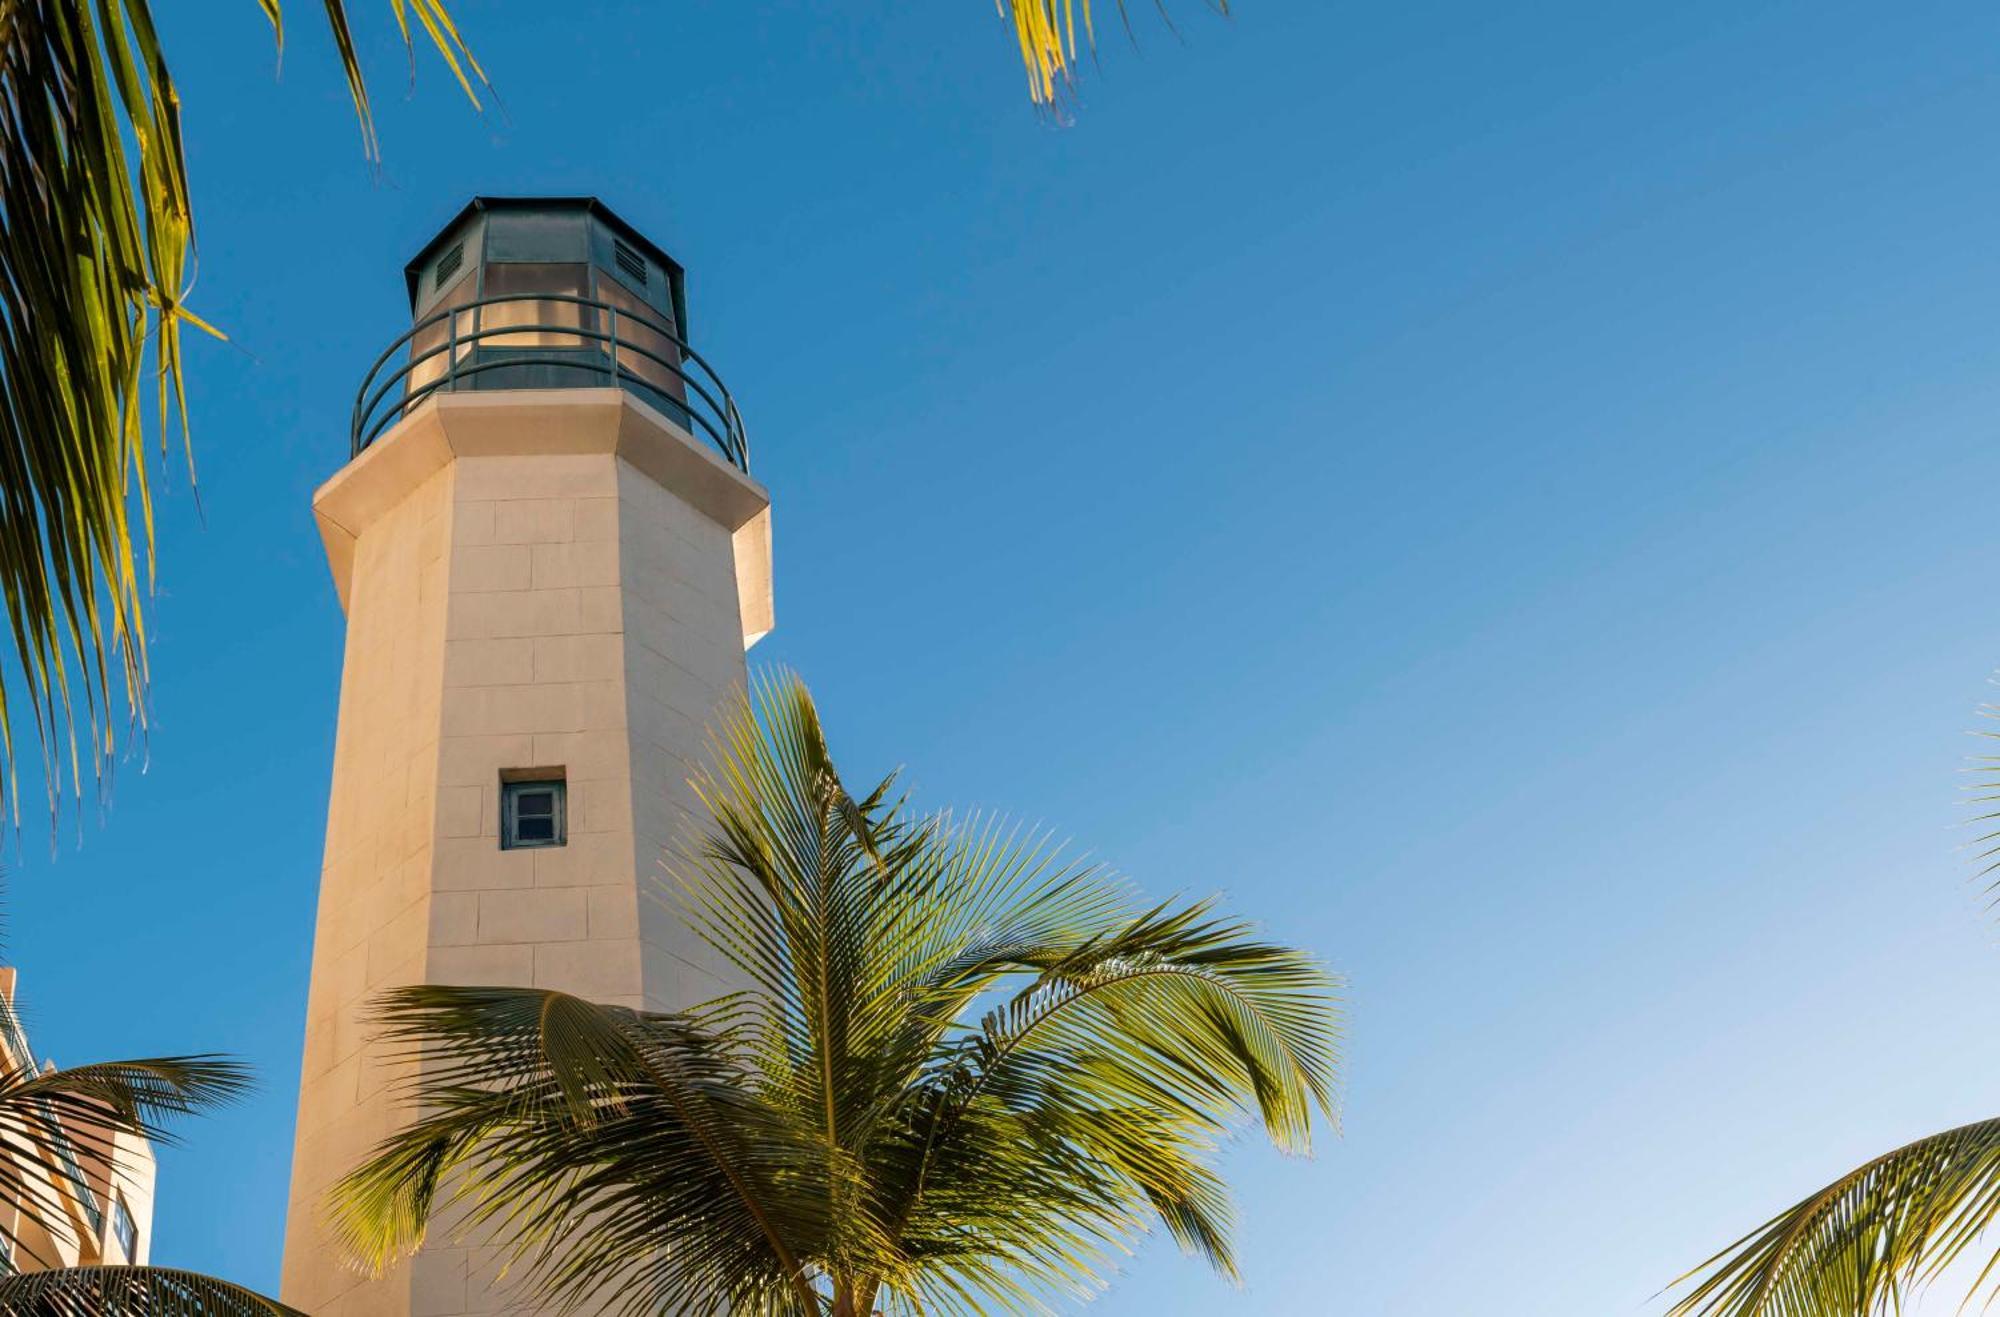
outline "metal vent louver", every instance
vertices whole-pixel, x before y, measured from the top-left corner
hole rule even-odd
[[[462,240],[453,246],[439,258],[434,271],[433,285],[434,289],[441,289],[462,266],[464,253],[464,244]]]
[[[642,286],[648,283],[648,271],[645,259],[638,253],[621,241],[614,240],[614,258],[620,270]]]

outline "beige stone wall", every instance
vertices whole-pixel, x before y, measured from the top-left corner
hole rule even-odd
[[[655,413],[609,390],[443,396],[397,428],[321,490],[315,504],[350,620],[308,1023],[282,1297],[325,1317],[450,1317],[457,1313],[514,1311],[493,1250],[441,1239],[392,1276],[364,1283],[340,1267],[317,1219],[327,1186],[365,1155],[399,1117],[363,1044],[359,1007],[390,982],[545,985],[623,1005],[669,1007],[715,996],[722,983],[667,905],[652,898],[661,848],[686,825],[693,798],[685,784],[716,708],[744,678],[744,643],[769,628],[769,516],[761,489],[710,457]],[[568,843],[560,848],[499,849],[501,772],[530,768],[561,769],[568,786]]]
[[[293,1305],[314,1313],[388,1311],[346,1302],[360,1279],[340,1266],[323,1239],[318,1210],[327,1188],[394,1127],[389,1074],[367,1049],[362,1011],[368,996],[388,986],[422,981],[430,919],[454,472],[448,465],[427,476],[371,524],[356,546],[303,1061],[282,1289]]]
[[[460,458],[446,647],[439,793],[440,813],[429,969],[431,982],[550,985],[602,999],[636,1005],[640,996],[635,929],[615,897],[631,885],[631,776],[626,745],[615,455]],[[502,769],[561,768],[568,784],[568,844],[558,849],[498,850],[500,773]]]
[[[743,646],[737,638],[740,610],[730,533],[633,467],[620,465],[619,488],[621,560],[626,564],[624,661],[632,767],[638,917],[646,1006],[664,1010],[710,999],[735,986],[677,916],[661,859],[698,821],[699,802],[687,782],[707,752],[708,730],[721,706],[746,680]]]
[[[122,1201],[134,1224],[137,1248],[132,1256],[126,1256],[108,1221],[105,1233],[105,1257],[108,1262],[144,1265],[150,1260],[157,1178],[157,1164],[149,1141],[141,1136],[120,1130],[115,1136],[104,1174],[103,1196],[108,1214],[114,1201]]]

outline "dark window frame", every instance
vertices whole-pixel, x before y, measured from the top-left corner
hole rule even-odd
[[[559,776],[504,777],[501,786],[501,818],[500,845],[503,850],[548,848],[565,846],[567,838],[566,778]],[[521,809],[522,797],[544,792],[552,796],[551,809],[547,812],[536,810],[523,815]],[[550,836],[522,836],[523,820],[533,823],[548,821]]]

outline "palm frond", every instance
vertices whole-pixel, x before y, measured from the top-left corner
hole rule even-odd
[[[461,35],[443,0],[388,0],[404,44],[414,59],[415,42],[410,20],[413,15],[475,109],[480,108],[478,88],[488,86],[486,76]],[[364,150],[370,159],[380,158],[380,144],[375,130],[371,101],[347,14],[345,0],[324,0],[325,11],[362,135]],[[272,22],[281,44],[283,33],[281,10],[277,0],[259,0]]]
[[[1983,882],[1990,897],[1989,906],[2000,905],[2000,755],[1972,756],[1966,772],[1965,796],[1973,812],[1966,822],[1979,833],[1967,844],[1975,865],[1974,879]],[[2000,704],[1988,702],[1980,705],[1976,712],[1981,719],[2000,720]],[[1980,729],[1972,733],[1983,740],[2000,740],[2000,730]]]
[[[0,790],[18,815],[15,731],[21,718],[32,724],[44,761],[52,812],[63,794],[103,778],[123,719],[136,735],[144,727],[147,672],[146,607],[154,569],[153,512],[146,438],[148,412],[163,453],[176,430],[192,464],[184,391],[183,327],[209,328],[186,306],[195,236],[178,97],[146,0],[11,0],[0,7],[0,587],[15,662],[0,665]],[[390,0],[407,40],[412,12],[469,94],[481,75],[440,0]],[[324,1],[371,157],[375,143],[367,96],[341,0]],[[258,0],[276,23],[278,0]]]
[[[163,384],[180,369],[180,309],[191,230],[177,103],[145,5],[23,0],[0,13],[0,356],[0,573],[20,672],[0,671],[0,744],[9,760],[8,795],[13,795],[12,716],[24,695],[49,764],[52,797],[65,777],[80,787],[85,762],[96,772],[109,746],[113,685],[141,718],[146,656],[142,601],[150,571],[150,503],[138,427],[147,396],[143,356],[152,337]],[[130,494],[135,493],[148,573],[136,567]]]
[[[1671,1310],[1671,1317],[1874,1317],[1898,1311],[1909,1289],[1932,1280],[1975,1245],[2000,1216],[2000,1118],[1974,1123],[1921,1139],[1857,1168],[1758,1228],[1677,1282],[1696,1284]],[[1974,1294],[1991,1285],[2000,1257],[1994,1255],[1975,1281]]]
[[[94,1266],[58,1269],[0,1277],[0,1311],[15,1317],[305,1317],[294,1310],[242,1287],[196,1273],[159,1267]]]
[[[1080,942],[1125,905],[1123,890],[1091,867],[1063,863],[1058,849],[987,820],[954,829],[948,816],[912,817],[887,778],[857,801],[838,774],[811,696],[796,678],[769,676],[731,707],[718,725],[711,764],[693,783],[712,819],[708,835],[676,858],[676,900],[695,929],[760,990],[774,1075],[781,1069],[796,1086],[791,1100],[818,1113],[821,1127],[837,1144],[870,1109],[842,1108],[836,1095],[858,1091],[846,1068],[862,1056],[887,1067],[873,1076],[890,1093],[907,1080],[963,1006],[1016,963],[1006,957],[1012,947]],[[779,1066],[780,1051],[797,1063]]]
[[[2000,1215],[2000,1119],[1970,1124],[1914,1142],[1863,1165],[1788,1209],[1673,1282],[1671,1288],[1692,1285],[1670,1311],[1670,1317],[1867,1317],[1898,1312],[1908,1289],[1931,1281],[1978,1243]],[[1974,877],[1994,892],[2000,880],[2000,755],[1974,756],[1967,772],[1967,795],[1972,808]],[[1974,1293],[1990,1288],[2000,1261],[1996,1251],[1974,1281]],[[2000,719],[2000,705],[1987,703],[1977,710],[1981,718]],[[2000,731],[1979,730],[1980,738],[2000,738]]]
[[[1210,921],[1205,903],[1175,910],[1163,906],[1061,959],[985,1019],[970,1049],[981,1087],[1003,1081],[1008,1069],[1081,1054],[1112,1060],[1107,1078],[1128,1077],[1154,1102],[1163,1096],[1163,1075],[1185,1086],[1177,1103],[1199,1119],[1219,1119],[1238,1104],[1257,1109],[1273,1142],[1285,1151],[1309,1152],[1312,1114],[1333,1115],[1339,1024],[1331,1005],[1336,984],[1314,960],[1298,952],[1254,940],[1243,926]]]
[[[386,1042],[423,1058],[409,1089],[425,1115],[386,1141],[334,1190],[332,1219],[347,1251],[372,1270],[422,1245],[430,1217],[449,1207],[467,1230],[530,1268],[537,1300],[559,1309],[595,1297],[611,1311],[639,1313],[700,1308],[704,1297],[729,1293],[737,1310],[803,1315],[817,1312],[805,1272],[786,1242],[809,1228],[822,1200],[796,1173],[813,1160],[785,1122],[764,1119],[735,1053],[726,1015],[653,1016],[534,989],[414,987],[385,994],[377,1009]],[[599,1293],[615,1275],[616,1299]]]
[[[765,677],[722,720],[712,767],[695,784],[713,819],[710,834],[675,865],[693,927],[755,984],[765,1023],[756,1059],[764,1095],[826,1139],[825,1184],[839,1188],[847,1159],[864,1166],[864,1197],[833,1207],[836,1225],[867,1227],[861,1238],[821,1245],[830,1269],[873,1274],[879,1287],[861,1300],[956,1311],[989,1303],[1036,1309],[1053,1296],[1077,1296],[1151,1211],[1184,1244],[1232,1275],[1227,1194],[1202,1160],[1239,1112],[1257,1111],[1280,1146],[1305,1150],[1313,1111],[1332,1115],[1339,1023],[1334,980],[1308,957],[1252,939],[1245,927],[1211,920],[1206,905],[1148,912],[1134,907],[1127,885],[1101,866],[1064,859],[1061,846],[989,819],[914,815],[886,781],[850,809],[817,713],[802,683],[784,675]],[[966,1013],[1012,984],[1009,1002],[976,1024]]]
[[[0,1113],[19,1106],[52,1104],[74,1112],[85,1123],[139,1134],[155,1142],[173,1142],[175,1135],[164,1121],[225,1106],[247,1094],[253,1085],[246,1065],[219,1055],[195,1055],[96,1063],[13,1078],[0,1075]]]
[[[941,1050],[930,1117],[910,1122],[922,1152],[882,1178],[906,1243],[930,1255],[928,1271],[953,1273],[954,1283],[1017,1306],[1028,1299],[1013,1281],[1026,1278],[1039,1290],[1069,1293],[1098,1268],[1077,1262],[1123,1247],[1150,1211],[1186,1249],[1233,1278],[1232,1207],[1208,1160],[1241,1113],[1256,1111],[1279,1148],[1306,1151],[1314,1112],[1333,1115],[1339,1028],[1334,979],[1308,957],[1245,937],[1242,927],[1209,921],[1203,905],[1146,912],[1076,947],[1019,948],[1009,954],[1032,976],[963,1042]],[[967,1273],[941,1255],[960,1222],[982,1212],[978,1269]],[[930,1289],[937,1276],[892,1277],[914,1298]],[[984,1274],[999,1257],[1006,1260],[1006,1277]]]
[[[1079,59],[1095,49],[1096,37],[1092,0],[995,0],[1001,15],[1013,24],[1033,100],[1039,105],[1055,104],[1073,85]],[[1131,28],[1125,0],[1115,0],[1119,18],[1130,36]],[[1225,16],[1229,14],[1229,0],[1207,0],[1212,9]],[[1159,5],[1161,15],[1172,27],[1163,4]]]
[[[249,1074],[241,1064],[211,1055],[103,1063],[47,1072],[0,1067],[0,1139],[10,1154],[0,1158],[0,1201],[16,1205],[26,1217],[59,1234],[67,1194],[90,1192],[80,1179],[79,1157],[114,1162],[113,1146],[122,1134],[170,1144],[175,1136],[167,1121],[229,1103],[249,1089]],[[56,1259],[37,1256],[15,1225],[0,1222],[0,1241],[40,1266],[52,1266]]]

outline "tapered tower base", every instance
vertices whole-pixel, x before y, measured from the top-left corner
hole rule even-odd
[[[515,1310],[491,1250],[438,1243],[383,1279],[365,1279],[343,1266],[323,1221],[325,1192],[407,1117],[389,1087],[394,1077],[368,1040],[364,1008],[381,989],[414,983],[544,985],[615,1003],[666,1010],[724,991],[712,961],[662,903],[649,899],[662,850],[682,834],[695,804],[685,780],[706,753],[706,725],[745,675],[744,649],[772,627],[769,502],[764,490],[666,415],[619,388],[436,393],[318,490],[313,504],[349,623],[315,943],[281,1297],[321,1317],[434,1317]],[[502,849],[504,783],[524,777],[563,784],[563,844]]]

